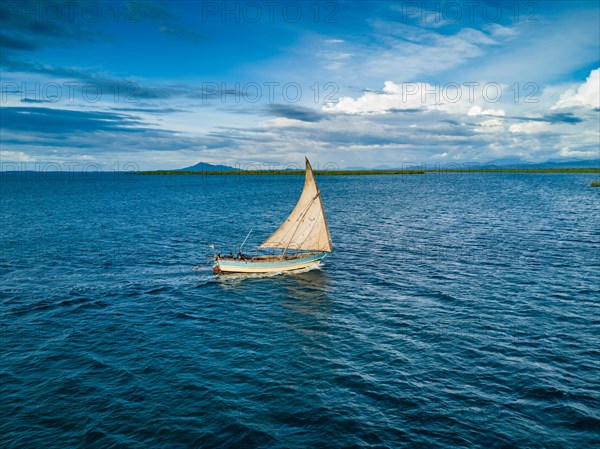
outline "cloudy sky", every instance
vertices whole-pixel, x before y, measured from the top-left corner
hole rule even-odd
[[[226,2],[83,1],[27,2],[6,0],[1,3],[1,159],[4,169],[23,163],[29,168],[36,163],[99,164],[103,167],[178,168],[202,161],[242,166],[251,163],[282,165],[301,162],[306,154],[317,166],[360,167],[461,164],[470,162],[592,159],[600,157],[600,9],[597,1],[567,2],[410,2],[344,1],[292,2],[282,1]]]

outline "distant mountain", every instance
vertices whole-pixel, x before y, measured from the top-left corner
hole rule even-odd
[[[391,170],[395,168],[389,165],[380,165],[373,168],[376,170]]]
[[[486,162],[462,162],[450,163],[446,165],[442,163],[436,164],[400,164],[399,166],[383,165],[379,165],[375,167],[369,168],[362,166],[347,167],[341,170],[363,170],[367,169],[384,170],[434,169],[455,168],[470,168],[475,169],[498,168],[506,169],[515,168],[600,168],[600,159],[584,160],[573,159],[565,160],[551,160],[537,163],[521,159],[517,157],[506,157],[508,158],[497,159]],[[205,163],[206,162],[200,162],[192,166],[179,169],[175,171],[240,171],[241,169],[225,165]]]
[[[575,159],[565,160],[550,160],[538,163],[522,160],[515,158],[508,158],[504,159],[499,159],[476,165],[473,167],[486,168],[600,168],[600,159],[582,160]]]
[[[499,169],[554,168],[600,168],[600,159],[582,160],[577,159],[561,160],[550,160],[542,162],[533,162],[514,157],[506,157],[508,158],[497,159],[485,162],[459,162],[437,163],[408,164],[396,166],[385,165],[381,165],[374,167],[354,166],[344,168],[344,170],[367,170],[371,169],[380,170],[402,170],[417,169],[432,170],[449,168],[480,169],[490,169],[495,168]]]
[[[594,160],[572,160],[568,161],[550,160],[540,164],[544,168],[557,168],[561,167],[568,168],[600,168],[600,159],[596,159]]]
[[[176,171],[239,171],[240,169],[229,166],[223,165],[216,165],[200,162],[192,166],[179,169]]]

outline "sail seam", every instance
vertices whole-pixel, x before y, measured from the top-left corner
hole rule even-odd
[[[331,251],[331,239],[328,228],[319,188],[315,180],[310,163],[306,159],[306,177],[303,190],[297,204],[283,224],[261,244],[258,248],[284,248],[283,258],[290,247],[299,250],[308,250]]]
[[[319,192],[317,192],[317,193],[310,202],[305,208],[301,216],[295,229],[290,238],[290,239],[285,248],[282,256],[286,256],[285,255],[299,227],[310,208],[318,197],[319,196]]]

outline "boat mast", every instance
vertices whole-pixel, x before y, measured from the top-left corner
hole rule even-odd
[[[249,236],[253,230],[253,228],[251,228],[251,229],[244,240],[240,246],[238,251],[241,253],[241,251]]]

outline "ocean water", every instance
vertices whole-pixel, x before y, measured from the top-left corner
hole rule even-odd
[[[252,228],[246,252],[266,238],[289,213],[301,191],[303,180],[300,176],[142,176],[119,174],[1,174],[0,261],[0,448],[310,448],[594,448],[600,441],[600,189],[588,187],[595,174],[449,174],[318,177],[335,251],[316,269],[295,274],[256,277],[214,276],[209,267],[193,268],[206,262],[211,242],[222,252],[234,251]]]

